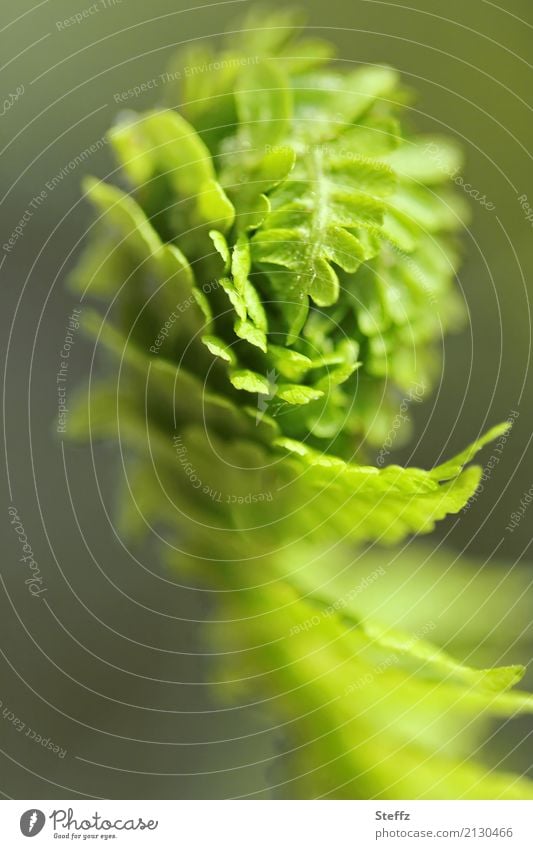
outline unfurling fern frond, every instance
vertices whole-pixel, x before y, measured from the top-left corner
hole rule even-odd
[[[412,135],[399,124],[406,96],[394,71],[382,66],[346,71],[329,69],[330,47],[302,37],[284,12],[270,20],[248,21],[217,60],[220,72],[185,80],[183,116],[171,108],[123,115],[108,136],[118,159],[121,187],[92,180],[84,188],[98,215],[71,284],[78,293],[107,301],[105,315],[85,315],[85,328],[110,355],[107,379],[80,392],[70,436],[112,439],[125,444],[125,483],[118,516],[123,533],[134,535],[153,525],[164,528],[176,554],[170,562],[211,586],[225,590],[222,611],[233,624],[221,635],[237,665],[230,678],[250,678],[293,727],[294,755],[287,767],[287,795],[434,796],[532,796],[530,785],[503,774],[495,777],[468,759],[472,740],[482,739],[485,717],[532,710],[531,697],[507,692],[522,676],[520,667],[474,670],[415,634],[384,626],[322,589],[323,564],[346,541],[397,543],[412,534],[430,532],[437,521],[460,510],[476,491],[481,469],[467,465],[488,441],[506,432],[498,426],[457,457],[431,470],[372,465],[372,454],[391,428],[402,394],[427,391],[438,368],[435,341],[462,321],[462,305],[453,285],[458,259],[455,233],[466,219],[462,202],[448,187],[446,174],[461,162],[456,148],[446,140]],[[202,48],[200,57],[207,68],[214,58]],[[438,165],[428,151],[440,145]],[[462,732],[474,722],[476,737]]]

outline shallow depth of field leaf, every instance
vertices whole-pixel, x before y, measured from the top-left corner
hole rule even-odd
[[[136,540],[152,526],[168,543],[161,552],[169,566],[211,589],[222,590],[210,638],[221,654],[215,695],[228,700],[257,699],[284,725],[285,737],[275,793],[284,797],[413,798],[533,798],[531,782],[497,769],[476,754],[495,720],[532,712],[533,698],[517,688],[525,668],[499,656],[518,634],[514,617],[505,617],[506,598],[493,599],[495,579],[429,549],[411,549],[410,536],[432,532],[437,521],[458,514],[477,490],[482,468],[471,463],[489,441],[504,437],[509,425],[496,426],[458,455],[427,470],[375,461],[392,432],[398,445],[408,434],[396,424],[401,405],[421,401],[438,375],[441,333],[461,327],[465,312],[455,284],[458,259],[457,235],[468,216],[462,199],[451,189],[448,175],[461,166],[460,152],[450,140],[414,134],[403,125],[403,107],[409,98],[393,68],[331,64],[332,46],[303,32],[293,13],[281,9],[270,17],[252,12],[227,40],[220,54],[195,42],[177,62],[206,67],[217,61],[220,71],[190,76],[169,100],[183,103],[182,115],[172,107],[120,115],[108,136],[117,160],[119,186],[91,179],[83,187],[96,216],[70,285],[74,293],[105,302],[101,312],[85,310],[84,326],[105,363],[105,374],[79,389],[69,417],[70,438],[119,442],[125,468],[117,518],[122,534]],[[506,595],[519,597],[522,583],[516,578]]]

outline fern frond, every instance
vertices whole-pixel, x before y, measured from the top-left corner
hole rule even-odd
[[[220,65],[220,72],[185,79],[184,118],[171,108],[123,116],[108,135],[118,161],[122,188],[90,179],[84,189],[98,216],[70,286],[78,293],[106,301],[106,316],[85,312],[85,329],[108,355],[106,380],[80,390],[68,424],[72,439],[113,439],[126,446],[119,518],[122,532],[136,537],[154,525],[163,528],[178,555],[170,563],[223,592],[222,618],[231,623],[217,639],[230,644],[235,666],[226,679],[248,679],[288,721],[293,742],[285,794],[378,797],[532,797],[530,784],[505,774],[492,775],[470,756],[487,730],[487,718],[531,711],[532,697],[512,690],[524,671],[518,665],[477,669],[393,620],[384,623],[358,599],[337,609],[338,594],[324,591],[320,546],[325,547],[329,571],[338,541],[395,543],[432,530],[438,520],[458,513],[476,490],[482,470],[470,464],[477,452],[509,426],[497,427],[450,460],[430,470],[372,465],[372,446],[383,444],[405,393],[427,393],[439,366],[434,342],[461,323],[464,309],[453,285],[458,262],[456,236],[467,216],[463,205],[448,185],[449,163],[458,168],[460,155],[452,143],[407,132],[400,121],[407,96],[395,71],[384,66],[335,71],[327,63],[333,51],[321,41],[301,36],[292,14],[279,11],[270,19],[249,17],[219,56],[196,46],[181,61]],[[305,570],[288,568],[294,559],[310,563]],[[442,151],[437,164],[428,151],[436,143]]]

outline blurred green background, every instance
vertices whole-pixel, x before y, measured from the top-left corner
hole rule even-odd
[[[117,94],[159,76],[180,44],[218,37],[250,3],[220,2],[188,8],[185,2],[119,0],[50,0],[4,4],[0,28],[2,97],[25,90],[0,117],[1,241],[3,245],[29,208],[33,212],[12,252],[1,251],[6,453],[9,461],[4,492],[0,701],[28,726],[68,750],[60,759],[4,721],[0,724],[1,793],[16,798],[114,797],[123,798],[213,798],[253,794],[264,798],[283,771],[283,737],[263,710],[219,705],[206,683],[212,674],[208,650],[195,623],[210,614],[205,594],[184,589],[159,566],[155,544],[130,552],[113,531],[114,486],[120,474],[120,454],[114,445],[92,451],[61,444],[53,430],[57,404],[55,375],[73,301],[63,284],[91,215],[79,196],[83,174],[107,175],[114,167],[106,147],[98,144],[120,108],[146,109],[172,90],[162,85],[120,105]],[[471,319],[463,334],[445,340],[442,381],[426,404],[413,408],[417,438],[394,459],[427,466],[463,447],[482,430],[517,411],[519,416],[501,459],[472,508],[441,526],[435,535],[453,549],[490,560],[495,555],[527,568],[533,510],[512,534],[504,529],[533,480],[530,443],[533,412],[530,369],[531,336],[530,281],[533,277],[533,225],[518,198],[526,195],[533,208],[531,43],[533,28],[532,0],[469,0],[386,2],[379,0],[306,0],[309,26],[338,45],[339,58],[353,62],[384,62],[396,66],[419,96],[408,111],[420,130],[449,133],[461,143],[466,153],[465,179],[496,207],[492,211],[473,200],[460,283]],[[20,577],[19,550],[7,517],[10,491],[47,580],[49,609],[30,597]],[[72,389],[91,367],[92,347],[77,335],[67,376]],[[68,163],[93,145],[99,148],[73,170]],[[60,22],[85,9],[84,20],[66,27]],[[507,747],[528,731],[509,731]],[[51,191],[45,184],[62,173]],[[44,191],[43,204],[30,205]]]

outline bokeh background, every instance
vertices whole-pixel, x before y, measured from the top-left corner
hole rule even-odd
[[[58,440],[54,422],[57,411],[56,375],[69,315],[76,304],[63,287],[91,215],[79,192],[83,174],[108,175],[114,164],[101,139],[121,107],[115,95],[163,74],[176,48],[191,41],[217,38],[249,4],[232,0],[192,6],[185,0],[100,0],[80,23],[65,28],[57,23],[91,6],[90,0],[19,0],[15,6],[3,0],[0,27],[2,99],[0,123],[1,243],[5,243],[29,208],[32,213],[12,251],[0,251],[6,473],[3,482],[0,697],[6,715],[0,723],[0,791],[5,797],[226,798],[247,794],[266,799],[283,772],[283,736],[265,710],[220,704],[209,682],[213,670],[198,622],[210,614],[205,593],[182,590],[175,576],[164,573],[152,543],[130,551],[114,532],[112,513],[120,462],[117,447],[78,448]],[[405,0],[306,0],[310,27],[337,44],[340,60],[392,63],[418,93],[410,118],[422,131],[451,133],[466,150],[465,178],[495,209],[472,200],[472,223],[464,239],[465,259],[459,280],[470,315],[469,327],[445,341],[442,380],[429,401],[412,409],[417,438],[394,458],[426,466],[459,449],[489,425],[520,413],[503,455],[472,509],[441,525],[435,535],[453,550],[488,561],[507,559],[511,568],[528,570],[533,508],[511,534],[505,527],[533,482],[530,291],[533,278],[533,222],[527,220],[526,202],[533,207],[532,0]],[[11,502],[16,506],[46,581],[48,608],[30,596],[21,577],[18,544],[6,513]],[[531,762],[530,722],[504,729],[501,751],[519,746],[514,765],[524,771]],[[69,359],[68,393],[91,367],[92,347],[77,333]],[[146,109],[169,95],[179,107],[179,92],[163,85],[127,102],[127,108]],[[18,731],[11,714],[66,752],[62,758]],[[73,170],[68,163],[93,146],[94,150]],[[63,172],[50,191],[45,185]],[[502,609],[511,602],[502,591]]]

